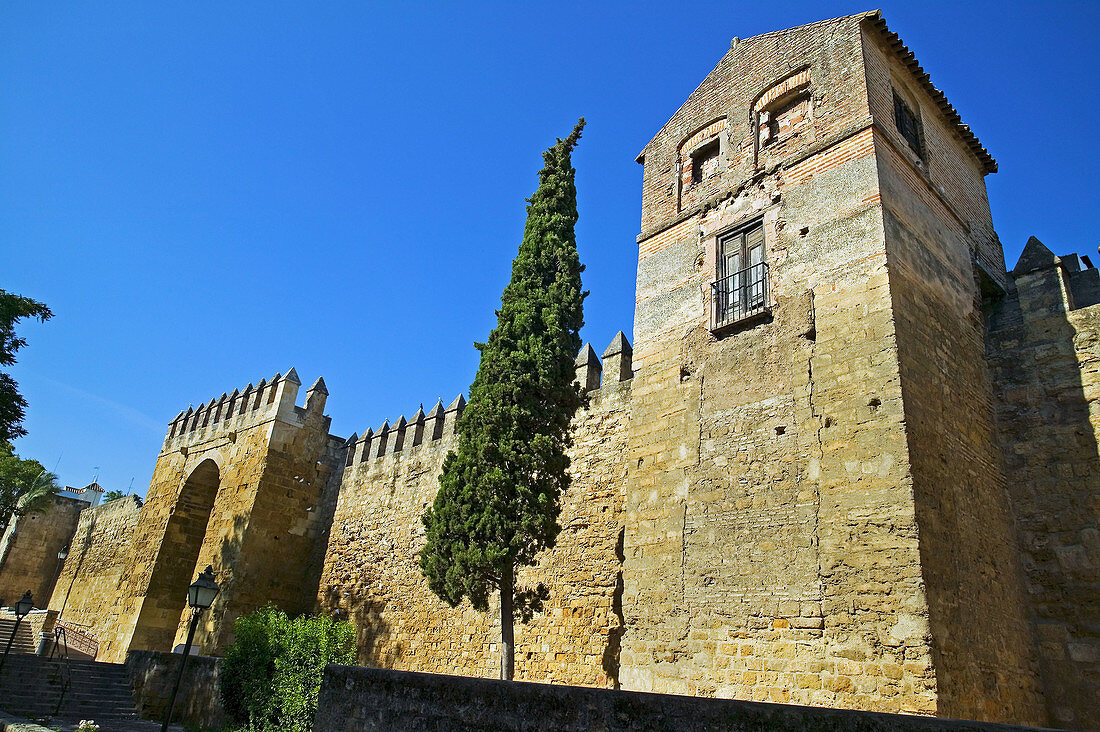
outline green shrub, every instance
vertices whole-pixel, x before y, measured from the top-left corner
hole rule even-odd
[[[330,663],[351,664],[355,660],[354,630],[347,621],[334,621],[326,616],[302,616],[291,619],[275,606],[267,606],[237,619],[234,624],[235,642],[228,648],[219,673],[219,692],[226,711],[237,724],[256,730],[305,731],[311,728],[325,665]]]

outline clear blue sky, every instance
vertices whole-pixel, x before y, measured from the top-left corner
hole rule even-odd
[[[634,157],[728,49],[729,40],[871,8],[854,3],[590,2],[539,3],[5,3],[0,12],[0,287],[42,300],[56,312],[52,322],[21,327],[29,342],[13,371],[31,405],[18,452],[55,466],[64,484],[83,486],[98,468],[103,486],[145,492],[168,421],[182,409],[295,365],[306,386],[321,374],[328,382],[333,433],[345,436],[465,391],[478,365],[472,342],[486,337],[522,231],[525,199],[534,189],[541,151],[584,114],[590,122],[574,158],[581,216],[578,237],[589,296],[583,335],[601,352],[617,330],[632,328],[641,171]],[[1001,165],[988,180],[994,217],[1011,265],[1032,232],[1058,252],[1096,253],[1096,161],[1100,4],[887,3],[883,13]]]

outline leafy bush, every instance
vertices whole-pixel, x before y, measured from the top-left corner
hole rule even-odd
[[[302,616],[292,619],[276,607],[270,605],[237,619],[234,625],[235,643],[228,648],[219,673],[219,692],[226,711],[236,723],[257,730],[305,731],[311,728],[325,665],[330,663],[349,664],[355,661],[354,630],[347,621],[335,621],[326,616]]]

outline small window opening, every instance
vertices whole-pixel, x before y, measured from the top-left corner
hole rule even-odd
[[[921,126],[920,120],[909,105],[899,97],[895,90],[893,96],[896,127],[914,153],[923,159],[924,155]]]
[[[760,113],[758,124],[761,132],[761,147],[766,147],[786,139],[805,123],[809,121],[811,108],[808,88],[804,88],[798,92],[778,101]]]
[[[693,185],[713,177],[719,173],[719,158],[720,146],[718,138],[714,140],[703,145],[691,154],[692,180]]]

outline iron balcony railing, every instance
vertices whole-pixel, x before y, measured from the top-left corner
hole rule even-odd
[[[711,288],[712,293],[711,304],[712,313],[711,322],[711,330],[719,329],[759,314],[767,312],[769,308],[768,293],[768,263],[759,263],[729,275],[712,283]]]

